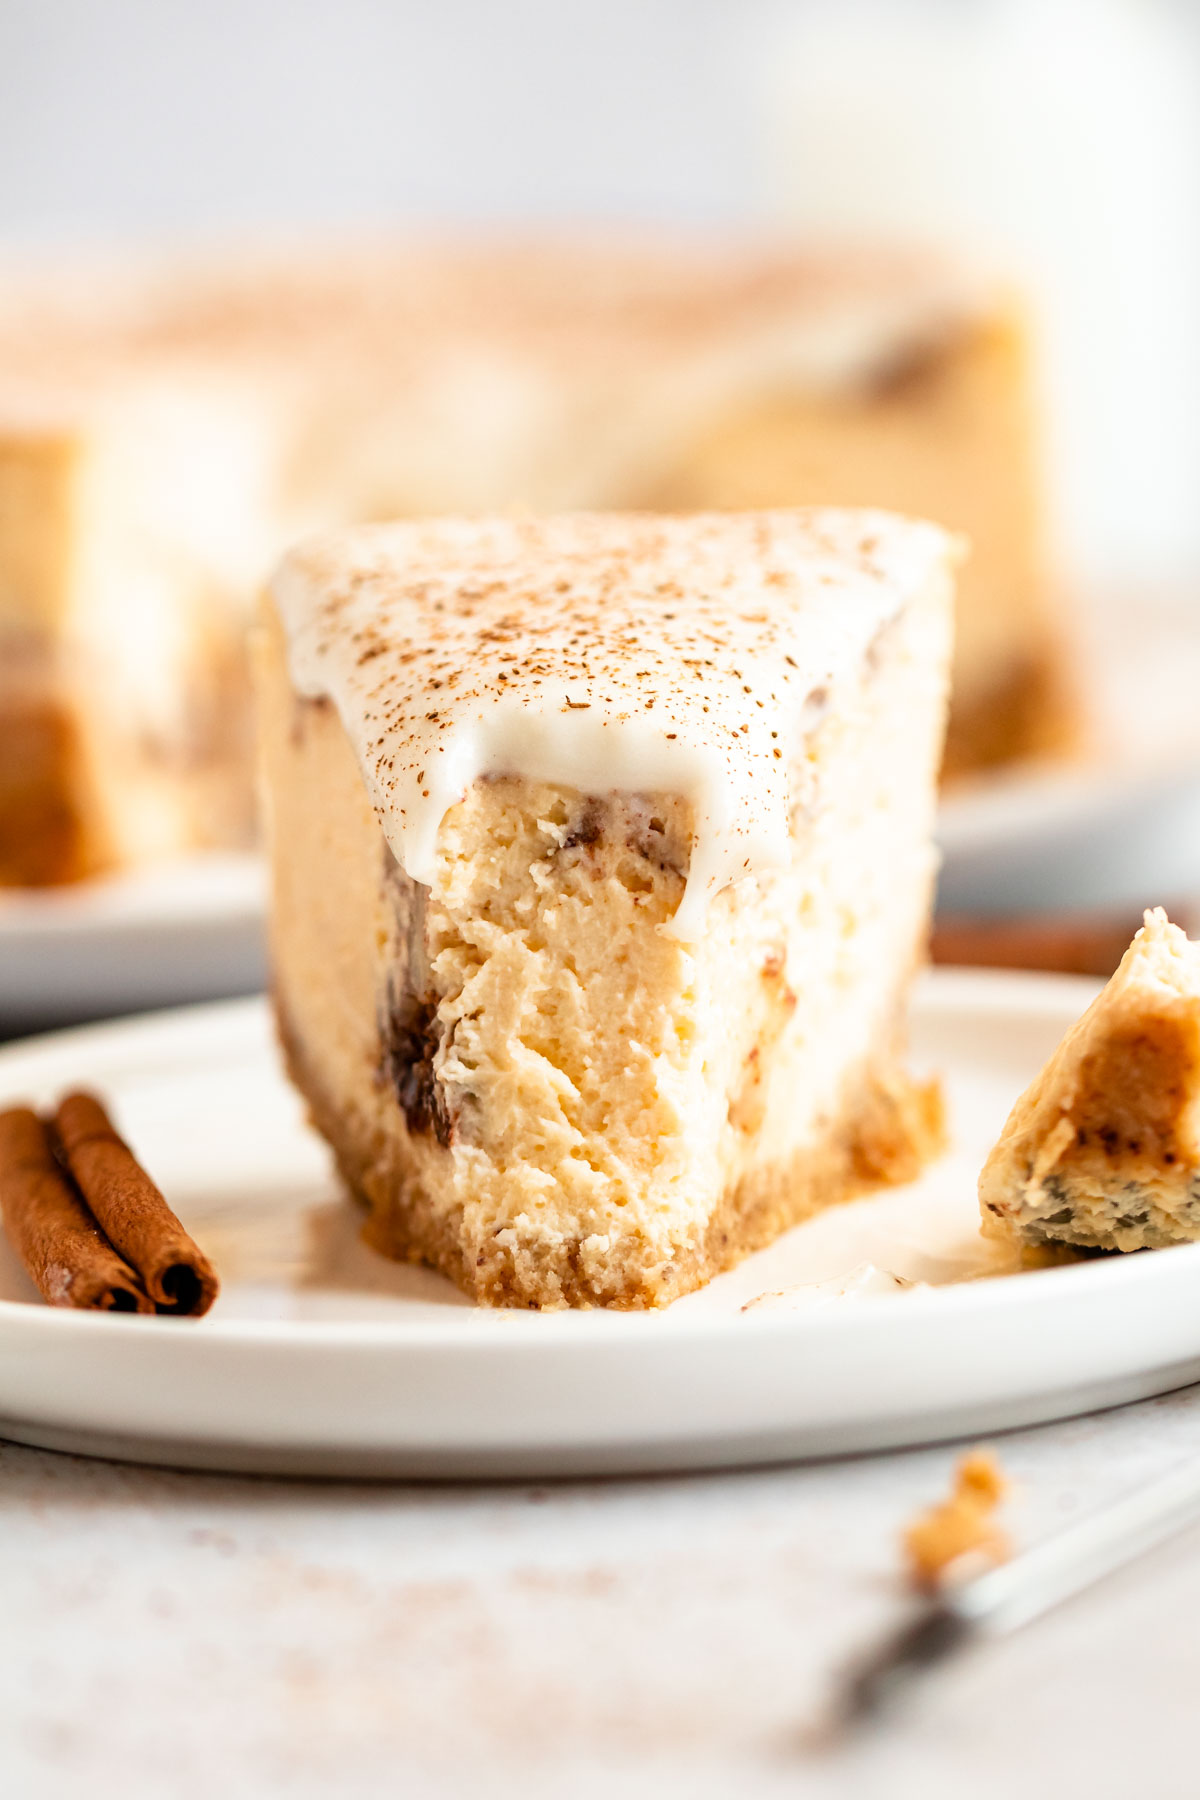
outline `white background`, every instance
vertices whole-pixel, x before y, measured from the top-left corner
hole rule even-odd
[[[759,0],[280,0],[2,0],[0,15],[0,232],[38,238],[90,233],[211,230],[258,224],[432,218],[572,217],[582,214],[731,218],[750,210],[758,183],[752,164],[763,36],[783,9]]]
[[[0,0],[0,245],[233,235],[343,224],[645,218],[710,223],[777,220],[814,235],[926,235],[1016,272],[1033,296],[1040,324],[1054,526],[1065,565],[1084,585],[1200,582],[1200,9],[1190,0],[389,0]]]

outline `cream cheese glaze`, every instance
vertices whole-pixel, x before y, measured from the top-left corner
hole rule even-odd
[[[510,773],[600,794],[614,789],[681,794],[695,810],[692,855],[685,895],[668,929],[683,940],[700,935],[710,897],[732,881],[789,862],[793,761],[820,713],[822,693],[854,668],[891,617],[933,581],[949,581],[956,543],[937,527],[875,511],[787,511],[678,517],[584,514],[538,519],[451,519],[361,527],[322,534],[295,548],[276,572],[271,591],[285,627],[292,680],[300,695],[331,699],[357,755],[368,793],[393,852],[411,879],[433,883],[440,823],[475,778]]]

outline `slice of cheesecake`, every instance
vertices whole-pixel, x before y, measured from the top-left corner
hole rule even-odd
[[[245,633],[258,587],[286,544],[315,528],[384,517],[582,508],[674,510],[820,503],[882,506],[940,520],[976,546],[962,584],[949,762],[960,770],[1047,748],[1070,731],[1059,646],[1042,560],[1026,336],[1006,296],[935,257],[902,249],[815,251],[767,241],[624,235],[329,248],[326,252],[7,274],[0,286],[0,884],[51,882],[203,846],[246,844],[253,830]]]
[[[432,1262],[482,1302],[515,1306],[659,1305],[696,1286],[812,1212],[878,1182],[911,1179],[940,1138],[937,1093],[912,1084],[901,1065],[906,990],[924,948],[934,864],[931,831],[950,654],[953,544],[939,529],[881,514],[825,511],[679,517],[579,515],[533,520],[434,521],[321,535],[289,555],[273,582],[259,644],[259,702],[273,878],[273,992],[288,1065],[349,1184],[371,1206],[371,1241],[394,1255]]]
[[[1149,913],[1114,975],[1015,1106],[982,1172],[979,1189],[985,1232],[1013,1236],[1031,1245],[1060,1244],[1124,1252],[1200,1239],[1200,949],[1157,908]]]

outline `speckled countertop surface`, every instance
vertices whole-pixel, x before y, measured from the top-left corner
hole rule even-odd
[[[164,1472],[90,1462],[3,1445],[0,1449],[0,1740],[5,1800],[74,1795],[286,1800],[435,1795],[873,1796],[926,1797],[1087,1794],[1089,1800],[1194,1797],[1200,1621],[1200,1528],[1015,1638],[975,1653],[937,1675],[890,1726],[850,1749],[820,1749],[811,1731],[831,1668],[899,1617],[896,1534],[904,1517],[943,1490],[956,1452],[945,1448],[803,1468],[550,1486],[320,1486]],[[1020,1489],[1009,1520],[1023,1542],[1200,1450],[1200,1388],[1120,1411],[1001,1439],[1000,1458]]]

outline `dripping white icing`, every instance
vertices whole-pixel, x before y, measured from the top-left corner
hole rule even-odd
[[[413,880],[433,883],[439,824],[476,777],[506,773],[601,794],[614,789],[684,795],[694,808],[694,839],[686,892],[669,930],[686,940],[700,933],[710,896],[750,872],[785,865],[789,856],[789,764],[820,711],[813,697],[855,666],[884,624],[947,565],[952,543],[938,528],[880,513],[824,511],[673,517],[595,514],[536,520],[447,520],[356,528],[312,539],[285,558],[272,587],[288,639],[291,676],[301,695],[330,697],[354,746],[370,797],[395,856]]]

